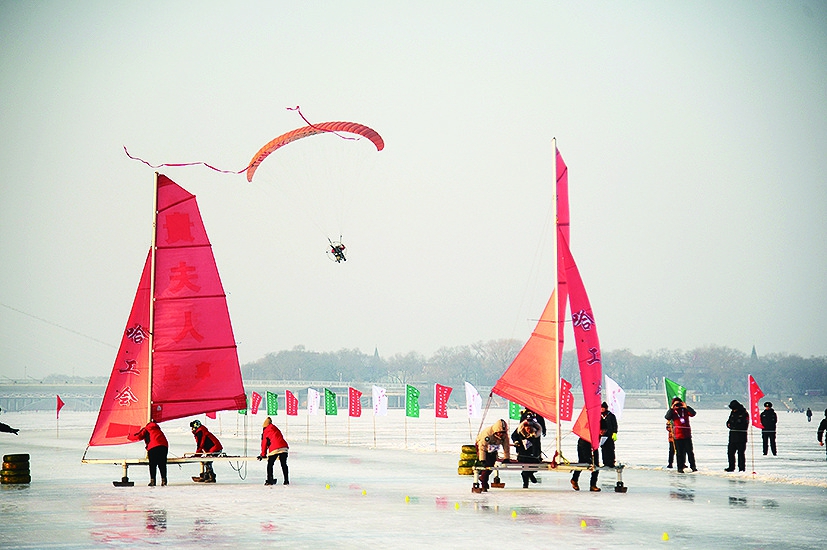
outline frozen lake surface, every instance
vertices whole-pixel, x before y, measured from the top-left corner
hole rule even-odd
[[[201,470],[197,464],[170,465],[168,487],[147,487],[147,467],[130,467],[129,474],[136,487],[122,489],[111,484],[122,475],[119,466],[80,463],[97,414],[62,410],[59,430],[53,413],[7,413],[0,420],[22,430],[19,436],[0,433],[1,454],[30,453],[32,484],[0,486],[0,548],[137,548],[163,546],[178,548],[226,548],[286,544],[296,548],[385,546],[463,548],[479,543],[488,547],[579,548],[822,548],[827,517],[827,462],[824,449],[815,442],[820,413],[808,424],[804,415],[779,412],[779,457],[761,455],[760,432],[754,431],[747,450],[747,473],[726,473],[726,410],[699,410],[692,424],[699,473],[683,474],[665,469],[667,449],[664,410],[628,410],[623,413],[617,447],[618,460],[627,465],[622,478],[629,492],[614,493],[615,472],[600,472],[601,493],[573,492],[566,473],[541,472],[541,483],[523,490],[518,472],[502,472],[506,487],[475,495],[471,491],[472,478],[455,473],[461,445],[469,443],[480,422],[470,424],[463,410],[449,410],[450,419],[433,419],[433,411],[423,409],[420,419],[405,419],[403,411],[393,409],[387,417],[374,418],[369,408],[361,418],[348,419],[346,409],[336,416],[273,417],[290,442],[290,485],[264,486],[265,464],[254,460],[237,472],[226,462],[215,463],[218,484],[196,484],[189,480]],[[199,417],[220,438],[229,454],[257,454],[263,413],[252,417],[245,440],[242,416],[225,411],[216,421]],[[195,449],[186,418],[161,425],[170,440],[170,456],[180,456]],[[142,443],[123,446],[91,448],[88,458],[144,456]],[[564,422],[563,454],[575,459],[576,439]],[[507,416],[505,411],[489,411],[485,425]],[[553,454],[553,424],[543,446],[548,455]]]

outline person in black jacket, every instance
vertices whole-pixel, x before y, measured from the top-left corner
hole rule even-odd
[[[601,447],[603,466],[613,468],[616,466],[615,461],[615,442],[618,429],[617,417],[608,409],[608,404],[604,401],[601,405],[600,436],[606,438]]]
[[[827,408],[824,412],[825,417],[826,418],[822,419],[819,425],[817,435],[818,442],[820,446],[824,446],[824,441],[822,437],[826,430],[827,432]]]
[[[728,466],[724,471],[731,472],[735,471],[736,452],[737,454],[738,470],[742,472],[746,470],[746,464],[745,453],[747,441],[747,432],[749,425],[749,415],[744,406],[736,400],[732,400],[729,405],[731,412],[726,424],[729,429],[729,438],[727,450],[728,460]]]
[[[536,422],[532,420],[523,420],[512,434],[512,439],[517,452],[517,461],[523,463],[541,463],[541,441],[540,436],[541,426]],[[529,482],[534,483],[538,483],[534,471],[523,471],[520,473],[523,481],[523,488],[528,488]]]
[[[768,455],[768,447],[771,449],[773,457],[777,455],[776,442],[776,437],[777,415],[772,407],[772,403],[768,401],[764,403],[764,409],[760,415],[760,419],[762,426],[763,450],[764,455]]]

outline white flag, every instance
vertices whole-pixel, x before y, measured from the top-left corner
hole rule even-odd
[[[319,409],[320,403],[320,393],[316,390],[308,387],[307,412],[308,415],[316,415]]]
[[[374,415],[377,416],[386,416],[388,409],[388,398],[385,389],[374,385],[372,388],[372,395]]]
[[[466,405],[469,418],[481,418],[481,412],[482,400],[480,395],[473,385],[465,381],[466,399]]]
[[[609,411],[613,413],[617,418],[618,422],[620,420],[625,403],[625,393],[622,389],[616,382],[606,375],[605,376],[605,387],[606,393],[605,400],[608,406]]]

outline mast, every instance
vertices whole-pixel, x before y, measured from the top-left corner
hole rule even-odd
[[[148,424],[152,419],[152,387],[154,340],[155,319],[154,315],[155,305],[156,260],[157,246],[158,199],[158,172],[155,172],[154,186],[153,215],[151,244],[150,261],[150,286],[149,309],[149,330],[148,343],[149,347],[148,360],[148,377],[146,421]]]
[[[561,410],[560,406],[561,398],[560,394],[561,390],[560,355],[560,337],[561,331],[559,315],[559,273],[557,263],[559,259],[557,238],[559,218],[557,210],[557,155],[556,138],[553,138],[553,154],[552,158],[553,170],[553,184],[554,188],[552,205],[555,219],[552,242],[553,243],[554,263],[553,320],[557,338],[555,338],[556,346],[553,363],[556,387],[556,450],[558,455],[562,457],[561,446]]]

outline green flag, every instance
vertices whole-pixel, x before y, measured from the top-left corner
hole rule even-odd
[[[406,416],[411,417],[420,417],[420,408],[418,400],[420,395],[420,391],[414,387],[406,384]]]
[[[325,398],[324,396],[325,404],[325,415],[337,415],[337,411],[336,394],[329,389],[325,388]]]
[[[266,399],[267,415],[277,415],[278,407],[278,395],[267,391],[266,394]]]
[[[519,420],[521,415],[521,406],[514,402],[509,401],[509,419],[515,420]]]
[[[247,413],[247,409],[246,407],[243,409],[238,410],[238,413],[242,415],[246,415]],[[245,402],[246,404],[249,403],[249,400],[247,396],[245,394]]]
[[[672,381],[667,378],[664,378],[664,383],[666,394],[668,404],[671,405],[671,402],[674,397],[679,397],[682,401],[686,401],[686,388]]]

